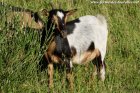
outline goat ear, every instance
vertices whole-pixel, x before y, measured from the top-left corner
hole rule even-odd
[[[70,16],[71,15],[77,11],[77,9],[72,9],[74,10],[70,10],[65,12],[66,14],[66,16]]]
[[[42,9],[41,12],[42,15],[45,16],[49,16],[49,11],[48,13],[47,9]]]

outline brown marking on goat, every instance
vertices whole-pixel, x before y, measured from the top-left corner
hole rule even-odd
[[[58,30],[60,31],[58,19],[59,18],[55,15],[53,15],[53,20],[56,25]]]
[[[56,55],[54,55],[54,52],[56,48],[56,44],[55,41],[52,41],[52,42],[49,46],[46,53],[45,54],[45,55],[47,59],[47,55],[51,60],[51,61],[55,63],[59,63],[61,59]]]
[[[64,21],[66,25],[68,17],[69,16],[71,15],[77,11],[77,9],[75,9],[67,11],[65,16],[64,17]]]
[[[71,48],[72,56],[75,56],[77,53],[76,48],[72,46]]]
[[[92,61],[95,57],[96,59],[100,54],[99,50],[94,48],[96,47],[95,46],[93,42],[92,41],[88,49],[87,48],[87,52],[86,52],[82,55],[84,56],[82,62],[84,63]]]
[[[88,51],[83,53],[79,56],[77,55],[73,56],[72,60],[74,64],[75,63],[76,63],[80,61],[83,63],[81,64],[86,64],[94,59],[100,55],[100,53],[98,49],[94,49],[93,51]]]
[[[92,51],[89,51],[84,54],[85,56],[82,61],[84,64],[91,61],[96,58],[100,55],[100,53],[98,49],[96,49]]]
[[[66,16],[69,16],[73,14],[77,11],[77,9],[74,9],[70,10],[66,12]]]
[[[66,15],[64,18],[64,20],[65,24],[66,24],[68,16]]]

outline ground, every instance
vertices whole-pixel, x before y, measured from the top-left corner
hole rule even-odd
[[[58,9],[59,1],[61,4],[61,9],[68,10],[76,8],[79,10],[72,16],[68,19],[71,20],[77,18],[84,15],[94,15],[101,14],[105,16],[107,20],[109,32],[108,37],[107,51],[106,55],[105,60],[107,66],[106,73],[106,78],[104,82],[100,81],[95,77],[92,76],[94,67],[92,63],[85,65],[74,65],[73,71],[74,77],[74,93],[140,93],[140,33],[140,2],[136,4],[137,3],[125,4],[116,4],[118,3],[110,4],[99,4],[91,3],[92,0],[61,0],[61,3],[59,0],[52,0],[52,1]],[[15,25],[16,29],[12,30],[5,26],[4,21],[6,17],[4,15],[4,11],[8,11],[6,9],[0,8],[1,17],[0,28],[1,28],[0,35],[0,93],[32,93],[30,92],[39,93],[44,93],[48,92],[48,83],[47,70],[42,72],[38,72],[37,65],[41,59],[43,55],[43,53],[47,47],[48,43],[46,38],[46,46],[40,50],[40,32],[30,29],[32,30],[21,31],[20,27],[17,22]],[[16,6],[22,7],[30,9],[34,11],[38,11],[44,8],[51,9],[49,4],[49,0],[4,0],[4,2],[11,5]],[[66,74],[65,67],[59,67],[56,65],[54,77],[54,87],[51,91],[55,93],[69,93],[68,86],[66,79]],[[139,0],[128,0],[131,2],[137,1]],[[106,1],[111,1],[109,0],[103,0]]]

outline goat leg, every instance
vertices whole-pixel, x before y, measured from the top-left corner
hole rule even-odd
[[[97,59],[97,65],[96,63],[97,70],[97,72],[98,78],[102,81],[106,80],[105,79],[105,70],[106,66],[104,61],[101,60],[101,54]]]
[[[53,69],[53,64],[54,63],[50,62],[50,59],[47,52],[45,54],[46,59],[48,63],[48,73],[49,81],[48,82],[50,90],[52,87],[53,89],[53,74],[54,72],[53,71],[54,67]]]
[[[67,60],[66,65],[66,70],[67,76],[66,74],[68,82],[69,83],[70,91],[73,91],[74,83],[73,85],[74,78],[73,80],[72,68],[70,64],[70,60]]]

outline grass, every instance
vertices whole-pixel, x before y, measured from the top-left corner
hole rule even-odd
[[[89,1],[91,0],[66,0],[68,1],[62,0],[61,3],[62,8],[66,10],[76,8],[79,10],[72,16],[68,19],[71,20],[84,15],[90,15],[103,14],[106,18],[108,22],[108,27],[109,31],[108,38],[107,54],[105,59],[107,67],[106,74],[106,81],[102,82],[96,79],[96,77],[92,78],[93,66],[91,63],[85,66],[83,65],[74,65],[73,71],[74,75],[74,93],[140,93],[140,34],[140,3],[136,4],[94,4]],[[4,13],[7,10],[0,7],[1,17],[0,28],[1,26],[0,37],[0,93],[48,93],[48,85],[47,70],[43,72],[37,74],[37,65],[41,59],[43,54],[44,50],[40,49],[40,34],[36,31],[32,30],[27,30],[26,33],[20,29],[20,25],[16,24],[16,29],[11,31],[9,28],[5,27],[4,22],[5,18]],[[49,5],[49,0],[4,0],[4,2],[13,5],[31,9],[35,11],[38,11],[43,8],[52,9]],[[52,93],[69,93],[66,80],[66,73],[65,68],[61,69],[58,67],[56,67],[54,77],[54,85],[55,87],[52,91]],[[52,1],[58,6],[57,0]],[[137,1],[135,0],[128,0],[131,1]]]

